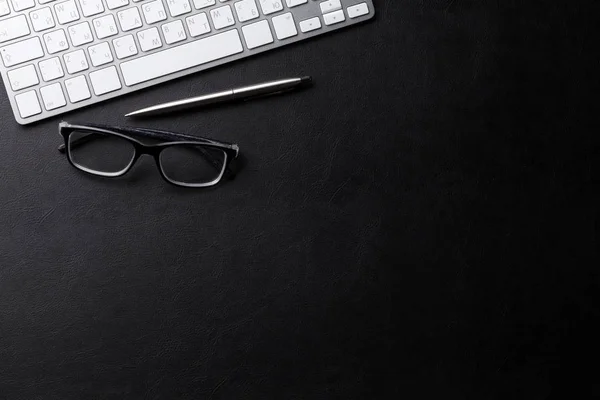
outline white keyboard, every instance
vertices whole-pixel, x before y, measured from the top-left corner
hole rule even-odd
[[[1,73],[16,120],[21,124],[27,124],[176,78],[363,21],[374,16],[373,0],[5,0],[0,0],[0,41]]]

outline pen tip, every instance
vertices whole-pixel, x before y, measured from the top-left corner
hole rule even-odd
[[[310,76],[305,76],[300,78],[302,83],[307,85],[312,83],[312,77]]]

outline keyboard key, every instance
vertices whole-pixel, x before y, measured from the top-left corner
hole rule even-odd
[[[12,90],[16,91],[39,84],[39,80],[37,74],[33,65],[29,65],[7,72],[8,79],[9,79]]]
[[[211,30],[206,13],[201,13],[186,18],[186,22],[191,36],[194,37],[210,32]]]
[[[84,76],[79,76],[74,78],[66,80],[65,83],[66,90],[70,100],[73,104],[90,98],[91,96],[87,82]]]
[[[45,7],[31,12],[30,15],[30,19],[32,23],[33,30],[37,32],[53,28],[55,26],[55,22],[51,11],[49,7]]]
[[[248,49],[253,49],[273,42],[273,37],[268,23],[266,20],[262,20],[262,21],[248,25],[242,27],[242,32]]]
[[[183,25],[183,24],[180,20],[176,20],[169,23],[165,24],[161,26],[165,40],[167,44],[171,44],[187,39]]]
[[[338,11],[333,12],[323,15],[323,20],[324,18],[325,25],[331,25],[339,23],[345,21],[345,17],[342,9]]]
[[[113,15],[109,14],[102,17],[93,20],[93,24],[97,37],[101,39],[115,35],[118,33],[117,27],[114,19]]]
[[[120,65],[126,86],[130,86],[176,72],[223,58],[243,51],[238,31],[234,29],[232,30],[161,51],[129,61],[124,62]]]
[[[291,8],[299,5],[307,3],[308,0],[286,0],[286,2],[287,6]]]
[[[170,14],[174,17],[185,14],[191,12],[191,9],[190,5],[189,0],[167,0],[167,5],[169,9]]]
[[[142,26],[141,17],[137,7],[133,7],[119,12],[118,11],[117,16],[121,26],[121,28],[124,32],[135,29]]]
[[[127,0],[106,0],[107,5],[110,10],[118,8],[123,7],[129,4],[129,1]]]
[[[221,29],[228,26],[234,25],[235,23],[231,9],[229,5],[211,10],[210,13],[215,29]]]
[[[280,11],[283,9],[282,0],[259,0],[263,13],[266,15]]]
[[[36,92],[32,90],[28,92],[20,94],[15,96],[15,101],[16,101],[20,116],[24,118],[39,114],[42,112],[37,96]]]
[[[54,6],[57,18],[60,24],[65,24],[79,19],[79,14],[74,0],[68,0],[63,2],[59,3]]]
[[[340,0],[327,0],[329,1],[324,1],[320,3],[320,8],[322,13],[324,14],[339,10],[341,10],[342,6]]]
[[[114,91],[119,89],[122,87],[118,76],[117,70],[115,66],[110,66],[110,67],[100,70],[95,71],[89,74],[89,77],[95,94],[100,95]]]
[[[365,3],[361,3],[347,8],[347,11],[348,15],[351,19],[366,15],[369,13],[368,5]]]
[[[35,0],[12,0],[13,7],[14,11],[22,11],[31,8],[35,6]]]
[[[287,13],[274,17],[273,17],[272,21],[275,32],[278,39],[281,40],[298,35],[297,34],[297,31],[293,17],[291,13]]]
[[[193,0],[194,2],[194,6],[196,9],[200,9],[208,7],[216,4],[215,0]]]
[[[102,0],[79,0],[83,15],[86,17],[88,17],[102,13],[105,10],[103,5]]]
[[[162,1],[157,0],[147,3],[145,3],[142,8],[145,20],[147,24],[151,24],[160,21],[164,20],[167,18],[165,10]]]
[[[8,45],[0,49],[0,53],[5,67],[9,67],[33,60],[37,58],[43,57],[44,53],[40,41],[38,37],[32,37],[32,38]]]
[[[243,0],[235,3],[235,7],[237,16],[240,22],[245,22],[260,17],[259,12],[255,0]]]
[[[18,15],[18,16],[0,21],[0,43],[12,40],[21,37],[28,35],[30,32],[25,15]]]
[[[43,39],[46,45],[46,48],[49,54],[52,54],[68,49],[68,43],[65,34],[65,32],[61,29],[43,35]]]
[[[89,66],[83,48],[78,50],[70,53],[63,55],[66,68],[68,73],[72,74],[86,70],[90,67]]]
[[[90,57],[91,62],[94,67],[100,66],[109,63],[113,61],[113,57],[109,46],[107,42],[103,42],[96,45],[88,47],[88,50]]]
[[[0,17],[3,16],[10,14],[10,7],[8,4],[8,0],[0,0]]]
[[[300,30],[304,33],[316,30],[321,28],[321,23],[319,17],[315,17],[310,19],[306,20],[300,22],[299,27],[300,25]]]
[[[64,76],[64,74],[60,60],[57,56],[49,59],[41,61],[39,64],[40,71],[42,76],[42,79],[47,82]]]
[[[83,44],[89,43],[93,41],[93,36],[88,22],[82,22],[82,23],[71,26],[67,29],[72,42],[73,46],[79,46]]]
[[[126,35],[128,36],[121,37],[113,40],[113,44],[117,58],[122,59],[138,54],[138,52],[133,35]]]
[[[140,43],[141,50],[145,52],[154,49],[158,48],[162,46],[162,42],[157,28],[153,26],[153,28],[138,32],[137,34],[139,43]]]
[[[60,83],[55,83],[45,87],[40,88],[40,93],[44,106],[48,111],[65,106],[67,104]]]

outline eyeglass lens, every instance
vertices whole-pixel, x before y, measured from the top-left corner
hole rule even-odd
[[[212,183],[220,178],[224,169],[226,158],[226,153],[222,150],[204,146],[199,146],[186,144],[184,145],[175,145],[165,148],[160,154],[159,160],[163,173],[167,179],[175,183],[190,185],[204,185]]]
[[[115,135],[86,131],[75,131],[70,134],[69,139],[68,149],[71,160],[75,165],[89,172],[107,176],[113,176],[121,174],[129,167],[135,156],[135,147],[127,140]]]

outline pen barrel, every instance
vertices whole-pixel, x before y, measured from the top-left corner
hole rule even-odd
[[[164,107],[170,111],[183,110],[191,108],[211,105],[229,101],[233,99],[233,90],[227,90],[220,92],[196,97],[184,100],[177,101],[165,104]]]
[[[187,99],[174,101],[162,104],[137,111],[134,115],[137,114],[145,116],[160,115],[169,114],[167,113],[186,110],[198,107],[206,106],[226,102],[233,99],[233,89],[219,92]]]

